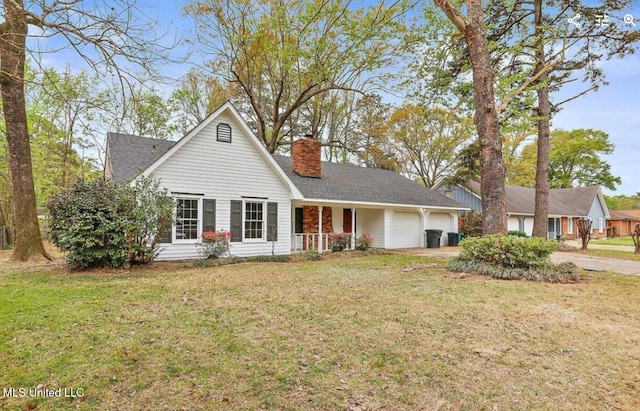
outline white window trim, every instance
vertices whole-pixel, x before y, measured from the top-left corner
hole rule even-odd
[[[568,217],[567,233],[569,234],[573,234],[574,228],[574,226],[573,217]]]
[[[244,199],[242,202],[243,205],[242,210],[242,243],[267,243],[266,239],[267,213],[267,202],[263,200],[253,199]],[[245,238],[245,228],[246,206],[247,203],[262,203],[262,238]]]
[[[176,204],[176,209],[174,209],[174,222],[172,225],[172,242],[175,244],[193,244],[197,243],[200,239],[201,235],[203,220],[203,202],[201,197],[183,196],[175,196]],[[178,239],[176,235],[177,233],[177,200],[197,200],[198,208],[198,215],[197,230],[198,236],[194,239]]]
[[[598,217],[599,233],[603,233],[604,231],[604,219],[602,217]]]

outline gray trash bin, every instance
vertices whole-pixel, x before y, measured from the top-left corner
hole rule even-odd
[[[448,245],[451,246],[458,246],[459,242],[459,234],[454,232],[449,232],[448,235]]]
[[[440,241],[443,231],[444,230],[430,229],[425,230],[425,231],[427,247],[430,248],[439,248],[440,246]]]

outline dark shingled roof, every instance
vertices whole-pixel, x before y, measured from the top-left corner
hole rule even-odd
[[[350,202],[359,202],[440,207],[446,207],[458,209],[466,207],[455,201],[404,177],[393,171],[326,162],[322,162],[322,178],[301,177],[293,171],[291,157],[276,155],[275,158],[287,175],[306,198]]]
[[[358,202],[439,207],[445,207],[457,209],[465,209],[463,205],[404,177],[392,171],[326,162],[322,162],[322,179],[302,177],[293,172],[291,157],[275,155],[275,158],[286,174],[306,198],[352,202]],[[110,166],[115,181],[131,180],[170,149],[176,142],[116,133],[108,133],[107,142]]]
[[[113,180],[117,182],[131,180],[169,150],[176,142],[132,135],[117,133],[108,133],[107,138],[107,145],[108,159],[113,176]]]
[[[548,213],[552,215],[575,216],[584,216],[588,215],[594,199],[597,195],[600,186],[591,186],[587,187],[582,187],[558,189],[549,189],[549,208]],[[505,185],[506,207],[507,212],[511,214],[533,215],[535,207],[535,188],[507,185]],[[467,183],[467,187],[480,196],[480,184],[474,181]]]

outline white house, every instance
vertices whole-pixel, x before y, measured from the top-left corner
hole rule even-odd
[[[141,175],[153,177],[176,198],[177,204],[175,224],[163,236],[158,260],[169,260],[198,258],[196,245],[204,231],[224,229],[232,231],[231,250],[233,255],[287,254],[313,248],[321,252],[330,249],[329,234],[339,232],[351,233],[353,238],[366,233],[373,237],[373,246],[381,248],[423,247],[425,229],[440,229],[446,232],[456,232],[458,211],[467,209],[459,203],[391,171],[325,162],[321,161],[320,142],[312,138],[302,138],[292,144],[292,157],[271,155],[250,129],[233,105],[227,102],[177,142],[113,133],[108,134],[105,176],[118,181],[131,180]],[[441,240],[446,245],[446,233]]]

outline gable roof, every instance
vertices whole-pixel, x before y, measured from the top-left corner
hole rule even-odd
[[[322,178],[316,178],[302,177],[293,171],[291,157],[276,155],[275,158],[286,173],[307,200],[325,200],[356,203],[368,203],[402,205],[456,209],[468,209],[465,206],[407,178],[393,171],[373,168],[366,168],[354,165],[322,162]]]
[[[212,121],[226,111],[234,118],[235,118],[246,136],[249,136],[248,141],[265,160],[274,171],[277,177],[291,189],[294,198],[302,197],[300,193],[280,167],[266,147],[261,143],[232,103],[227,101],[215,110],[200,123],[191,130],[149,166],[145,168],[142,174],[146,176],[150,175],[153,171],[202,130],[209,125]]]
[[[579,217],[589,215],[594,199],[598,196],[603,205],[605,203],[601,193],[600,186],[596,186],[553,189],[549,189],[549,205],[548,214],[558,216],[570,216]],[[535,209],[535,188],[510,185],[505,185],[506,209],[508,214],[534,215]],[[476,181],[472,181],[466,184],[466,187],[476,194],[480,195],[480,184]],[[605,215],[608,211],[605,207]]]
[[[177,143],[175,141],[163,140],[126,134],[108,132],[107,137],[107,158],[108,168],[111,173],[110,178],[117,182],[129,181],[134,178],[168,151],[172,147]]]
[[[336,201],[354,203],[367,203],[439,208],[457,210],[469,209],[461,204],[392,171],[326,162],[322,162],[322,178],[313,178],[301,177],[293,171],[291,157],[273,156],[257,138],[232,104],[228,101],[219,108],[177,142],[110,132],[107,138],[107,164],[105,168],[105,175],[109,172],[115,181],[123,181],[132,180],[140,174],[149,175],[162,163],[224,111],[228,110],[237,119],[252,143],[276,172],[290,187],[293,199]]]

